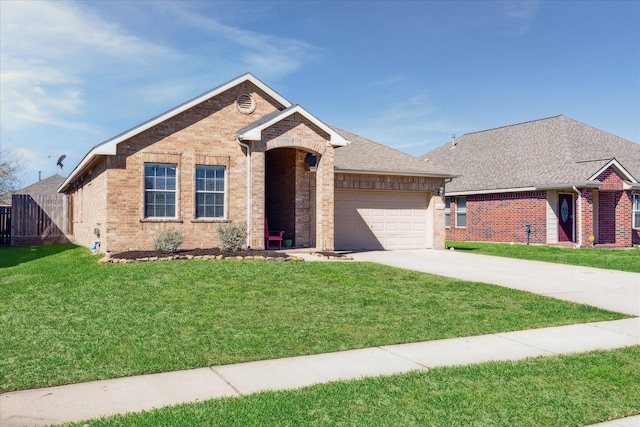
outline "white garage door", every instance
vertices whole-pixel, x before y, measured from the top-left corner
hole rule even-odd
[[[349,250],[368,249],[404,249],[431,248],[433,239],[433,223],[428,214],[428,207],[430,194],[425,192],[415,193],[407,193],[386,191],[374,192],[352,191],[335,191],[335,249]]]

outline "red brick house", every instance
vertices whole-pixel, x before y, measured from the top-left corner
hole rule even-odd
[[[284,230],[297,246],[323,250],[344,249],[444,248],[444,210],[443,187],[445,179],[455,176],[440,167],[372,141],[327,125],[299,105],[293,104],[252,75],[245,74],[115,137],[96,146],[85,156],[58,189],[70,197],[72,228],[68,236],[76,243],[89,246],[99,237],[102,252],[152,249],[154,236],[160,231],[172,227],[184,231],[184,248],[218,247],[217,224],[221,222],[247,222],[249,233],[248,245],[255,249],[264,248],[264,218],[268,218],[270,230]]]
[[[640,243],[640,145],[560,115],[553,117],[464,135],[422,156],[429,162],[433,162],[461,175],[446,184],[446,215],[447,239],[462,241],[524,242],[543,244],[570,244],[582,247],[601,245],[616,247],[629,247]]]

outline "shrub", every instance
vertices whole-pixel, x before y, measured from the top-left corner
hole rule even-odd
[[[154,246],[155,250],[165,253],[173,253],[177,252],[178,247],[182,244],[184,235],[182,231],[172,228],[159,232],[154,238]]]
[[[247,230],[247,225],[243,222],[238,223],[221,223],[217,225],[217,230],[219,235],[220,245],[220,250],[224,252],[237,252],[246,248]]]

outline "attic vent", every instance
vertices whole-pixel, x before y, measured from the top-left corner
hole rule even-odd
[[[253,98],[248,94],[243,94],[238,97],[236,101],[236,105],[239,111],[244,114],[250,114],[255,111],[256,104]]]

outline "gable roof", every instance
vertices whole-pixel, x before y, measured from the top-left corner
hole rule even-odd
[[[59,186],[65,181],[64,177],[58,174],[55,174],[51,176],[14,192],[12,194],[44,195],[56,194]]]
[[[119,144],[175,116],[244,82],[250,82],[276,101],[282,108],[264,116],[247,126],[237,131],[235,135],[238,139],[248,141],[259,141],[263,130],[296,113],[301,115],[329,135],[332,145],[343,150],[355,142],[353,147],[336,155],[336,171],[366,173],[378,173],[448,177],[456,176],[432,164],[427,163],[415,157],[336,128],[329,126],[311,114],[298,104],[294,105],[249,73],[241,76],[211,90],[110,139],[93,147],[60,185],[58,191],[63,192],[86,170],[106,156],[116,155]]]
[[[447,185],[447,193],[478,192],[496,192],[508,190],[599,186],[598,175],[611,166],[615,167],[628,182],[635,186],[640,178],[640,145],[592,127],[562,115],[473,133],[466,134],[426,154],[421,157],[462,175]]]
[[[296,113],[301,115],[318,127],[330,135],[331,144],[335,146],[344,146],[348,142],[331,128],[297,104],[285,109],[271,113],[236,132],[236,137],[245,141],[260,141],[263,130],[288,117]]]
[[[244,82],[249,82],[253,84],[272,98],[277,102],[281,104],[283,108],[287,108],[292,105],[290,102],[250,73],[246,73],[182,104],[143,123],[108,140],[93,147],[89,152],[74,169],[67,178],[61,185],[58,191],[64,191],[75,178],[96,159],[101,156],[115,155],[118,144],[155,126],[185,111],[222,93]]]
[[[449,172],[443,168],[413,156],[338,128],[332,127],[335,131],[348,141],[348,145],[336,149],[334,157],[334,172],[373,174],[378,174],[382,173],[391,175],[444,177],[448,178],[458,176]]]

